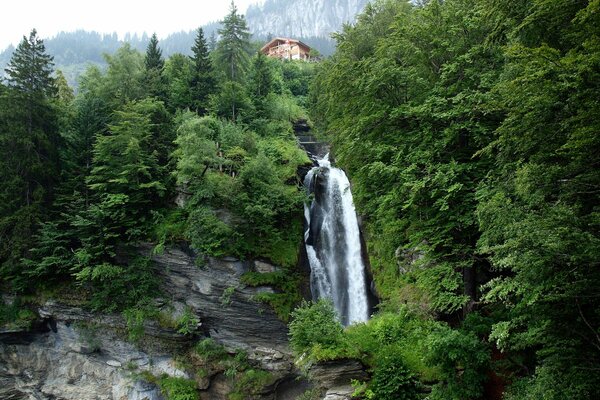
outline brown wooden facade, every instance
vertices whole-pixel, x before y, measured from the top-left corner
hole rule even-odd
[[[311,49],[309,46],[298,40],[287,38],[276,37],[262,47],[261,52],[270,57],[282,59],[295,60],[311,61],[310,51]]]

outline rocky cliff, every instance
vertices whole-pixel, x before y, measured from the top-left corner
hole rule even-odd
[[[232,354],[238,349],[244,349],[251,365],[267,372],[273,378],[255,394],[247,394],[246,399],[295,400],[308,389],[315,387],[314,393],[320,393],[328,399],[347,399],[352,391],[349,380],[366,376],[361,366],[354,361],[329,363],[315,366],[308,374],[314,383],[309,383],[295,367],[287,342],[287,327],[269,307],[253,300],[257,293],[274,290],[269,287],[249,288],[240,282],[241,275],[246,271],[273,272],[277,267],[264,262],[206,258],[198,261],[193,253],[183,248],[167,248],[162,254],[152,254],[152,245],[140,245],[140,253],[151,256],[163,284],[157,305],[175,315],[190,309],[199,321],[195,334],[184,335],[155,321],[146,321],[143,340],[134,345],[127,339],[126,320],[119,314],[99,314],[54,300],[40,301],[36,309],[39,318],[30,330],[0,330],[0,399],[75,400],[164,400],[159,387],[150,377],[170,376],[196,380],[203,399],[226,400],[235,385],[222,368],[207,367],[202,376],[181,358],[202,338],[210,337]]]
[[[247,21],[254,34],[260,36],[274,35],[279,36],[302,37],[328,37],[331,33],[339,30],[344,23],[354,22],[356,15],[360,13],[368,2],[368,0],[268,0],[263,4],[249,7],[246,14]]]

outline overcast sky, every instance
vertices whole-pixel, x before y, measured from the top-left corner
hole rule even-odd
[[[147,32],[149,34],[156,32],[160,39],[166,37],[170,33],[194,29],[205,23],[222,19],[229,9],[230,0],[93,0],[3,0],[0,5],[0,51],[10,44],[16,45],[32,28],[36,28],[40,37],[49,38],[61,31],[73,31],[79,29],[92,30],[104,33],[118,32],[120,39],[126,32],[139,33]],[[244,13],[249,5],[264,2],[264,0],[234,0],[239,10]]]

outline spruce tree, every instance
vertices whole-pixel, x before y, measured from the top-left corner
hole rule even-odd
[[[250,95],[258,117],[267,117],[265,110],[267,96],[273,91],[274,81],[273,70],[266,56],[260,51],[253,60],[251,74],[250,72],[249,87]]]
[[[215,92],[215,82],[213,69],[207,44],[204,35],[203,29],[199,27],[192,50],[193,54],[191,58],[194,64],[194,70],[191,83],[192,99],[192,107],[199,115],[205,115],[208,107],[209,96]]]
[[[164,67],[164,61],[162,57],[162,50],[158,46],[158,40],[156,34],[154,33],[151,38],[147,48],[145,60],[145,66],[147,71],[152,69],[156,69],[161,71]]]
[[[230,7],[230,12],[222,22],[223,27],[218,32],[221,38],[217,46],[217,59],[221,69],[229,80],[234,81],[241,81],[246,70],[249,62],[250,44],[249,40],[251,35],[248,29],[246,21],[243,15],[238,14],[238,10],[232,0]]]
[[[149,95],[156,97],[164,101],[166,100],[166,84],[163,76],[164,60],[162,57],[162,51],[158,46],[158,40],[155,33],[153,34],[148,45],[144,61],[145,69],[145,85]]]
[[[1,183],[0,192],[0,277],[13,283],[16,289],[26,289],[27,282],[24,278],[20,260],[30,247],[35,228],[51,202],[53,189],[59,175],[57,149],[59,140],[56,110],[53,104],[56,94],[56,90],[52,73],[52,57],[47,54],[42,40],[37,37],[37,32],[33,29],[28,37],[24,37],[14,53],[6,69],[8,85],[0,98],[0,179]]]

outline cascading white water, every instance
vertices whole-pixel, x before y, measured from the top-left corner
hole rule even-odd
[[[305,216],[307,223],[305,234],[306,249],[311,269],[311,288],[313,299],[331,298],[343,324],[347,325],[368,320],[369,312],[364,262],[362,257],[360,233],[349,181],[343,170],[331,166],[328,155],[322,159],[318,160],[319,166],[312,169],[305,178],[305,186],[314,196],[312,203],[305,206]]]

